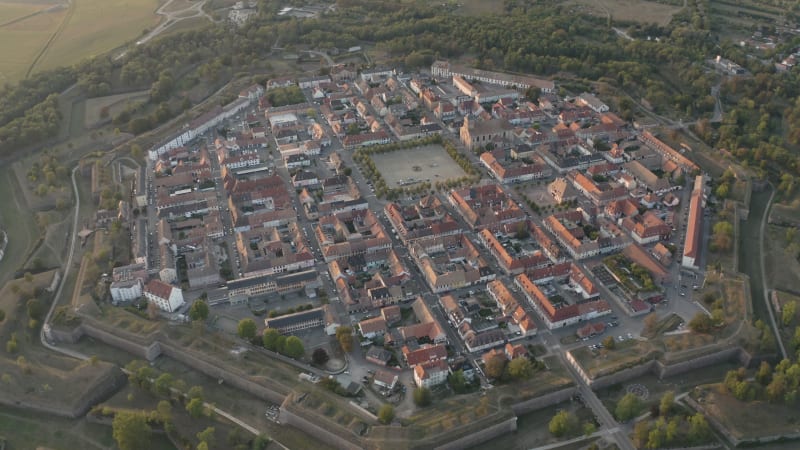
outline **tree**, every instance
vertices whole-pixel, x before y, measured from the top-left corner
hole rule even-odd
[[[715,192],[717,197],[720,199],[725,199],[728,197],[730,188],[729,184],[725,183],[721,183],[717,188]]]
[[[162,400],[157,403],[156,411],[158,414],[160,420],[165,423],[172,421],[172,406],[168,400]]]
[[[329,355],[325,349],[320,347],[314,350],[312,354],[312,362],[316,365],[321,366],[325,364],[329,359]]]
[[[795,227],[789,227],[786,232],[785,237],[787,244],[788,245],[793,243],[797,234],[798,229]]]
[[[388,404],[383,404],[378,412],[378,418],[381,423],[386,424],[391,423],[394,418],[395,413],[392,405]]]
[[[203,391],[202,387],[198,386],[192,386],[189,390],[187,394],[189,399],[194,399],[196,398],[202,400],[203,396]]]
[[[247,318],[239,321],[237,328],[237,332],[238,336],[244,339],[250,340],[254,338],[256,334],[257,329],[256,324],[253,319]]]
[[[353,346],[352,339],[352,335],[353,331],[350,326],[341,326],[336,329],[336,336],[339,343],[343,351],[347,353],[351,351]]]
[[[278,340],[281,336],[280,332],[276,329],[272,328],[267,328],[264,332],[262,336],[263,346],[267,349],[271,351],[278,351]]]
[[[202,441],[197,445],[196,450],[209,450],[209,447],[207,442],[206,441]]]
[[[533,375],[534,371],[534,367],[532,363],[528,358],[524,357],[518,357],[508,363],[508,371],[510,376],[516,379],[528,379]]]
[[[699,444],[708,441],[711,437],[711,429],[706,419],[702,413],[698,412],[689,419],[690,427],[688,434],[691,444]]]
[[[0,323],[1,323],[5,320],[6,314],[4,310],[0,309]]]
[[[618,403],[615,411],[615,415],[618,420],[622,422],[626,422],[634,418],[638,412],[640,407],[640,403],[638,397],[632,393],[627,393]]]
[[[172,385],[173,380],[173,376],[168,373],[163,373],[155,380],[154,387],[157,394],[164,396],[168,396],[171,392],[170,389]]]
[[[786,376],[781,373],[776,373],[773,377],[771,382],[766,386],[766,392],[768,400],[772,402],[775,402],[783,400],[787,389],[787,383]]]
[[[633,441],[635,446],[641,448],[645,447],[649,436],[650,428],[650,423],[647,421],[641,421],[636,423],[634,427],[633,437]]]
[[[145,450],[149,448],[149,437],[151,430],[144,415],[139,413],[121,411],[116,413],[112,423],[112,434],[120,450]]]
[[[202,416],[204,412],[204,407],[202,399],[198,398],[193,398],[186,404],[186,409],[192,418],[198,418]]]
[[[615,348],[616,342],[613,336],[607,336],[607,337],[603,339],[602,343],[605,349],[612,350]]]
[[[548,427],[551,434],[552,434],[556,437],[562,437],[573,432],[578,426],[578,418],[573,414],[564,410],[559,410],[551,420]]]
[[[287,337],[282,335],[277,338],[275,343],[276,351],[280,353],[284,352],[285,345],[287,338]]]
[[[215,427],[208,427],[200,432],[196,434],[198,441],[203,442],[213,442],[215,433]]]
[[[800,348],[800,326],[796,326],[795,329],[794,335],[792,339],[792,344],[796,349]]]
[[[583,428],[583,432],[585,436],[589,436],[595,433],[597,430],[596,424],[590,421],[588,421],[584,423]]]
[[[499,379],[503,374],[505,370],[507,362],[508,362],[505,356],[497,354],[491,357],[485,364],[485,372],[487,377],[495,379]]]
[[[796,301],[793,300],[788,302],[784,305],[781,313],[782,321],[783,325],[787,327],[791,325],[795,318],[797,305]]]
[[[40,301],[36,299],[31,299],[26,302],[27,311],[29,318],[37,320],[41,319],[44,313],[44,309]]]
[[[525,97],[532,102],[536,103],[538,100],[542,90],[535,86],[530,86],[525,92]]]
[[[130,149],[131,155],[134,159],[141,159],[143,156],[143,152],[141,148],[138,144],[132,144]]]
[[[665,437],[665,429],[657,423],[655,427],[650,430],[648,437],[646,448],[651,449],[657,449],[662,448]]]
[[[770,381],[772,374],[772,369],[770,365],[767,361],[762,361],[757,372],[756,373],[755,378],[761,385],[766,386]]]
[[[662,416],[667,416],[671,411],[673,407],[674,401],[674,392],[668,390],[661,398],[659,406],[659,414]]]
[[[209,314],[209,308],[207,302],[201,299],[197,299],[192,305],[189,311],[189,316],[191,320],[195,321],[199,320],[203,321],[206,320]]]
[[[432,401],[432,396],[431,392],[428,388],[424,387],[419,387],[414,390],[413,395],[413,399],[415,404],[419,407],[425,407],[430,405]]]
[[[669,446],[674,443],[679,433],[679,427],[680,423],[678,417],[673,417],[669,422],[666,428],[665,433],[665,445]]]
[[[304,347],[302,342],[297,336],[291,336],[286,339],[285,345],[283,346],[282,353],[291,358],[295,359],[301,357],[304,353]]]
[[[689,323],[689,326],[692,331],[699,333],[706,333],[712,330],[713,325],[713,321],[709,316],[702,312],[698,312],[692,319]]]
[[[463,370],[457,370],[448,376],[448,382],[455,393],[458,394],[464,393],[466,390],[466,379]]]
[[[720,221],[714,225],[713,230],[712,242],[711,246],[713,251],[726,251],[730,250],[732,246],[733,226],[730,222],[724,221]]]
[[[257,436],[253,441],[251,446],[251,450],[265,450],[271,441],[271,439],[266,435],[262,433]]]

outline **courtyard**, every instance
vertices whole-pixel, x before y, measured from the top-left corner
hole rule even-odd
[[[423,182],[435,183],[468,176],[447,153],[441,145],[433,144],[390,152],[371,155],[376,167],[380,172],[388,187],[393,188],[408,186]]]

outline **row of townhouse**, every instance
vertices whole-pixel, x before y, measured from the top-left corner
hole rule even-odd
[[[251,105],[253,100],[249,94],[245,97],[241,97],[226,105],[221,107],[219,106],[200,116],[188,124],[180,131],[162,143],[154,147],[148,151],[148,157],[153,161],[157,160],[159,156],[172,149],[186,145],[193,141],[196,137],[201,135],[220,124],[225,120],[229,119]],[[260,92],[256,95],[263,93],[263,87]]]

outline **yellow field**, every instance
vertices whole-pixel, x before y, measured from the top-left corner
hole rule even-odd
[[[24,77],[30,67],[34,65],[33,72],[76,63],[86,58],[107,52],[141,36],[145,29],[150,29],[157,25],[160,19],[155,13],[159,5],[159,0],[72,0],[69,9],[65,6],[45,11],[57,4],[57,0],[37,0],[29,3],[16,0],[8,1],[0,0],[0,84],[16,81]],[[43,12],[31,16],[38,11]]]
[[[141,35],[144,29],[153,27],[160,21],[155,12],[159,4],[158,0],[75,0],[75,9],[62,31],[47,50],[37,65],[35,70],[40,70],[75,64],[82,59],[107,52]]]
[[[63,20],[67,11],[63,9],[56,12],[42,13],[18,22],[0,27],[0,84],[15,81],[23,77],[36,56],[44,47],[52,34]],[[0,3],[0,17],[9,17],[19,12],[15,4]]]
[[[0,27],[12,21],[26,16],[43,9],[48,5],[41,4],[33,4],[10,2],[8,3],[0,2]]]

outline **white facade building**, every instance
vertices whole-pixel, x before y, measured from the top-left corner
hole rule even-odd
[[[176,311],[179,307],[183,305],[184,301],[181,289],[158,280],[152,280],[147,285],[144,291],[144,295],[149,302],[153,303],[163,311],[172,312]]]
[[[114,282],[110,285],[110,291],[112,298],[112,303],[116,304],[120,302],[132,301],[142,296],[142,283],[140,279]]]
[[[417,365],[414,369],[414,380],[417,386],[429,388],[441,384],[445,383],[450,372],[447,363],[441,360],[424,363]]]

